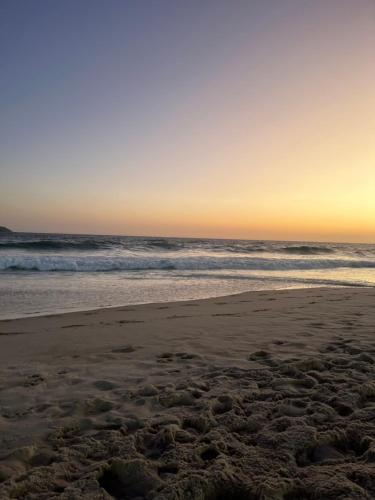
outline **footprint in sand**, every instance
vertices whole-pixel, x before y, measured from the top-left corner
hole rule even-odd
[[[81,324],[70,324],[72,325],[67,325],[60,327],[64,329],[71,328],[77,328],[87,326],[89,325]]]
[[[4,336],[19,335],[26,334],[26,332],[0,332],[0,336]]]
[[[102,391],[108,391],[118,387],[117,385],[107,380],[98,380],[93,383],[93,384],[95,387]]]
[[[120,320],[116,322],[120,324],[125,324],[140,323],[144,323],[144,321],[142,320]]]
[[[198,354],[186,352],[178,352],[174,353],[170,352],[164,352],[157,356],[157,362],[160,363],[169,363],[175,361],[189,361],[195,359],[197,360],[202,358]]]
[[[110,352],[117,353],[131,353],[137,350],[137,348],[131,345],[128,345],[126,346],[114,349]]]
[[[212,314],[213,317],[241,317],[242,315],[238,313],[215,313],[217,314]]]
[[[45,377],[43,375],[39,374],[34,374],[30,376],[21,384],[25,387],[30,387],[38,385],[45,381]]]
[[[209,448],[205,448],[200,454],[201,459],[205,461],[211,461],[217,458],[220,454],[220,453],[217,449],[212,447],[207,447]]]
[[[140,459],[130,460],[124,460],[116,457],[111,463],[103,467],[103,472],[99,479],[99,485],[114,498],[144,498],[149,491],[154,490],[162,484],[162,482],[157,473],[156,466],[150,464],[144,460]]]
[[[202,358],[201,357],[200,355],[194,353],[184,352],[178,352],[175,354],[176,358],[177,358],[185,360],[198,359]]]

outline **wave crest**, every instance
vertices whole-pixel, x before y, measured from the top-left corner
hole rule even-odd
[[[182,257],[164,258],[139,256],[119,257],[108,257],[90,256],[84,257],[62,256],[0,256],[0,271],[48,271],[90,272],[111,271],[171,270],[213,270],[217,269],[226,270],[304,270],[346,268],[375,268],[375,260],[320,259],[293,259],[259,258],[242,257],[238,258],[224,257],[208,257],[204,256],[194,257]]]
[[[327,254],[331,254],[335,252],[335,250],[329,247],[317,246],[303,245],[299,246],[282,247],[280,251],[291,254],[310,255]]]

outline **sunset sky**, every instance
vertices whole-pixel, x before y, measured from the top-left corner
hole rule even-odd
[[[0,11],[0,224],[23,231],[277,239],[375,242],[375,0],[1,0]]]

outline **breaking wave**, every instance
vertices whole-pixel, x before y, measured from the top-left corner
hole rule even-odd
[[[35,256],[0,256],[0,271],[48,271],[91,272],[109,271],[172,270],[213,270],[217,269],[226,270],[303,270],[349,268],[375,268],[375,260],[324,259],[298,259],[294,258],[288,259],[240,257],[189,256],[168,258],[141,256],[112,257],[98,256],[47,256],[43,255]]]

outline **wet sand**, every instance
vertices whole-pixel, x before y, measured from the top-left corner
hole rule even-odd
[[[375,290],[355,288],[314,289],[256,292],[206,300],[134,306],[15,320],[0,321],[0,498],[47,499],[131,499],[186,500],[247,499],[254,500],[375,499]]]

